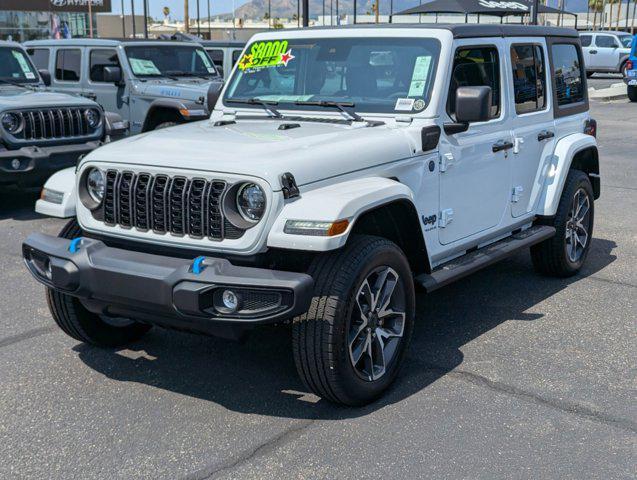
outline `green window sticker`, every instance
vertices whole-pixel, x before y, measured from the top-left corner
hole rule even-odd
[[[161,75],[160,71],[151,60],[133,58],[129,58],[130,64],[134,74],[139,75]]]
[[[289,61],[295,58],[292,54],[292,50],[288,48],[288,43],[286,40],[280,41],[271,41],[255,42],[251,47],[249,53],[244,54],[239,63],[239,69],[247,73],[259,70],[263,68],[281,66],[279,65],[287,66]]]
[[[12,54],[18,63],[26,79],[34,79],[35,75],[32,71],[27,61],[22,53],[16,50],[12,50]]]
[[[431,65],[431,56],[418,56],[415,61],[408,97],[415,97],[423,95]]]

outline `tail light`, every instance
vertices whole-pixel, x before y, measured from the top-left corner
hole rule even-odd
[[[627,60],[626,63],[626,71],[634,69],[633,68],[633,62],[631,60]]]
[[[594,137],[596,137],[597,133],[597,124],[596,120],[592,119],[588,119],[585,124],[584,130],[584,134],[590,135]]]

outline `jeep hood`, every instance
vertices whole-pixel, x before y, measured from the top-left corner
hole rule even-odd
[[[61,93],[46,91],[34,91],[18,88],[8,88],[0,87],[0,110],[18,109],[22,108],[55,107],[62,107],[92,105],[97,105],[87,98]]]
[[[179,81],[163,80],[155,80],[137,84],[136,89],[137,94],[163,98],[165,97],[192,100],[197,100],[202,96],[205,98],[210,86],[214,84],[220,86],[222,80],[216,79],[206,80],[188,77],[183,78],[185,79]]]
[[[260,177],[268,181],[274,190],[280,190],[280,175],[291,171],[299,186],[324,179],[384,164],[413,156],[414,148],[405,127],[373,126],[355,122],[351,125],[337,123],[292,121],[267,119],[259,120],[248,120],[239,118],[235,124],[215,126],[209,121],[198,122],[154,131],[109,144],[98,149],[86,157],[84,161],[98,161],[157,167],[176,168]],[[295,124],[300,126],[281,130],[280,124]]]

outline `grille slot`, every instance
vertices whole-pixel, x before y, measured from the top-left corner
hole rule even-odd
[[[200,178],[189,179],[181,176],[169,177],[165,175],[151,175],[147,173],[120,172],[109,169],[106,173],[106,187],[103,206],[103,219],[106,224],[152,231],[161,234],[165,233],[196,238],[207,237],[212,240],[239,239],[246,231],[234,227],[223,215],[220,203],[227,184],[220,180],[207,180]]]
[[[80,107],[79,108],[45,109],[16,111],[12,112],[18,114],[22,119],[24,127],[15,137],[21,140],[63,139],[91,135],[98,130],[90,128],[86,119],[83,113],[86,107]]]

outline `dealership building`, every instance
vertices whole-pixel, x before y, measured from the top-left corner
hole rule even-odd
[[[96,13],[111,12],[111,0],[4,0],[0,0],[0,40],[11,40],[21,42],[34,39],[51,38],[66,38],[88,36],[90,27],[88,22],[92,21],[94,37],[98,34],[97,30]],[[89,21],[89,2],[92,14]]]

